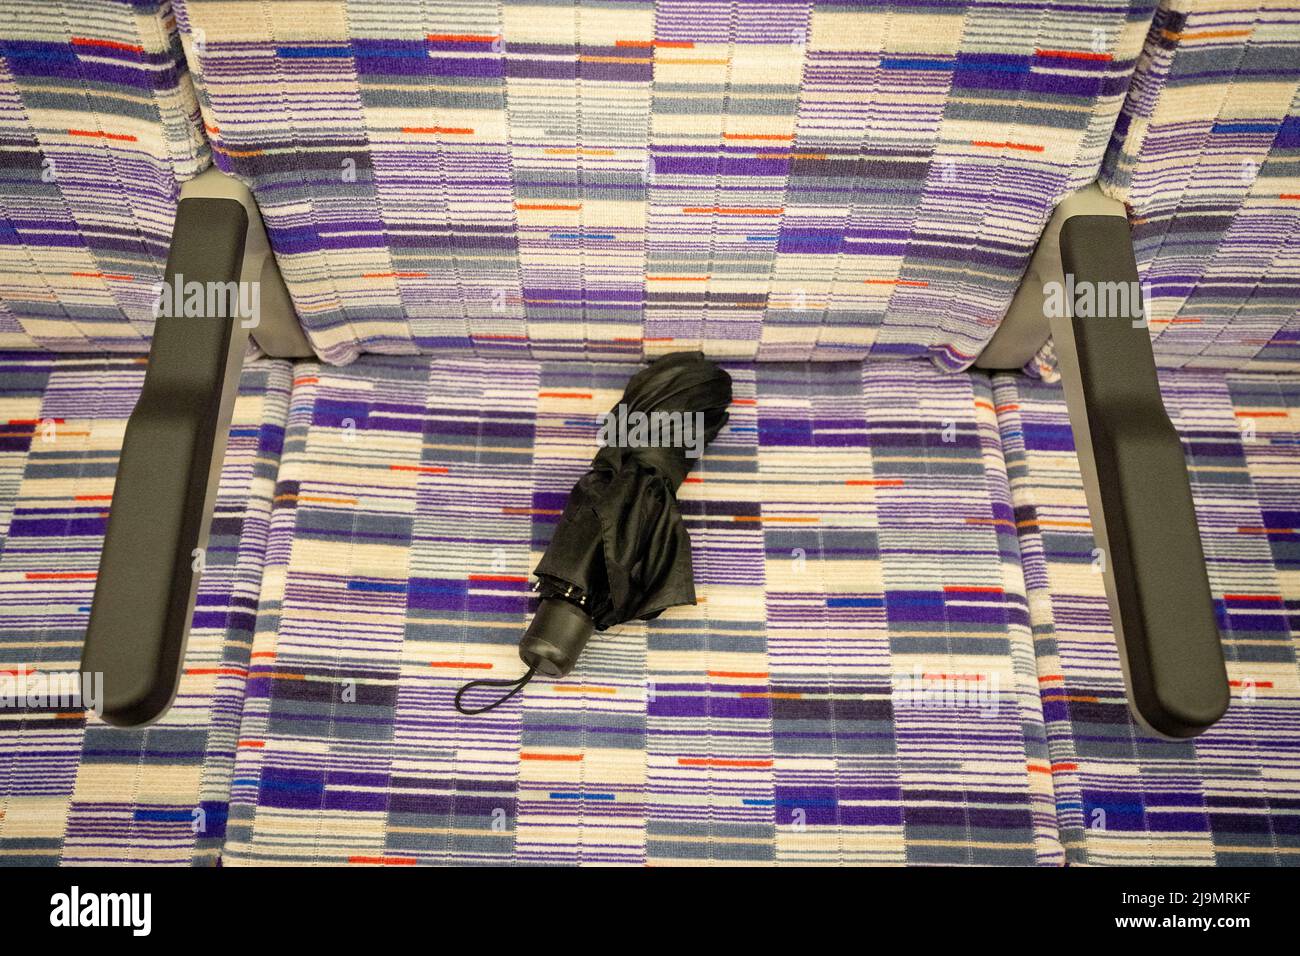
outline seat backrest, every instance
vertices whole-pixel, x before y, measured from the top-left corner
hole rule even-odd
[[[0,348],[43,348],[73,351],[147,351],[153,324],[154,289],[165,263],[180,182],[208,166],[209,151],[199,124],[199,113],[167,0],[20,0],[6,4],[0,27],[0,157],[4,181],[0,201]]]
[[[681,348],[701,348],[716,357],[780,360],[928,356],[949,369],[968,366],[1000,322],[1047,216],[1062,196],[1094,179],[1154,7],[1148,0],[1106,0],[1085,6],[1047,0],[931,0],[867,6],[835,2],[719,2],[676,0],[558,5],[497,0],[267,3],[178,0],[178,18],[219,166],[251,184],[300,315],[323,359],[345,363],[363,352],[437,351],[635,359]]]
[[[1164,0],[1156,14],[1103,167],[1102,188],[1128,205],[1157,360],[1162,366],[1300,370],[1300,12],[1293,3],[1276,0],[1245,4],[1232,0]]]

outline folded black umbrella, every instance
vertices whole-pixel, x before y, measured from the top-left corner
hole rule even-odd
[[[549,545],[535,571],[540,599],[537,612],[520,643],[520,656],[529,669],[516,681],[481,680],[468,683],[456,694],[455,705],[462,713],[477,715],[513,697],[537,672],[560,677],[570,673],[592,633],[634,619],[652,619],[668,608],[696,602],[689,539],[677,505],[676,492],[704,448],[726,423],[731,396],[731,376],[697,352],[680,352],[661,357],[632,377],[621,400],[606,418],[602,433],[604,445],[571,493]],[[510,688],[508,693],[483,708],[463,708],[462,695],[475,686]]]

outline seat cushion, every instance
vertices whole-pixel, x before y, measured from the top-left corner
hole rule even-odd
[[[16,682],[39,689],[50,673],[76,671],[88,617],[124,426],[144,380],[142,359],[0,353],[0,686],[10,697],[0,709],[0,864],[77,863],[216,863],[224,837],[231,769],[263,563],[272,492],[281,449],[290,383],[289,363],[264,360],[247,365],[241,381],[178,695],[166,716],[141,730],[109,727],[85,710],[38,700],[14,707]]]
[[[154,285],[162,278],[180,183],[206,168],[210,155],[168,0],[23,0],[8,5],[0,25],[0,141],[4,144],[0,191],[0,349],[31,348],[77,352],[147,352],[153,325]]]
[[[1102,169],[1103,188],[1129,206],[1136,253],[1159,365],[1300,372],[1300,258],[1297,254],[1300,211],[1300,10],[1280,4],[1244,4],[1229,0],[1161,0]]]
[[[627,359],[701,346],[716,358],[784,360],[930,356],[949,369],[967,367],[996,330],[1053,205],[1095,177],[1153,8],[1148,2],[1109,0],[1085,8],[1041,0],[1012,4],[908,2],[889,7],[810,2],[721,5],[662,0],[631,5],[387,4],[378,9],[332,0],[297,6],[178,0],[178,18],[220,167],[251,183],[295,304],[320,356],[342,364],[362,353],[436,352],[517,358]]]
[[[730,422],[681,488],[682,509],[691,535],[699,603],[596,636],[570,678],[535,681],[497,711],[469,718],[454,711],[451,697],[467,679],[521,674],[516,646],[529,617],[528,581],[570,489],[597,449],[598,415],[614,405],[629,377],[627,365],[365,357],[349,367],[297,366],[233,786],[227,863],[633,863],[782,862],[1053,863],[1061,860],[1017,543],[987,377],[943,374],[923,362],[732,366],[736,397]]]
[[[1129,715],[1121,671],[1061,388],[1007,374],[995,377],[995,395],[1015,506],[1048,734],[1061,835],[1070,863],[1300,864],[1300,677],[1296,656],[1300,624],[1300,376],[1179,371],[1161,374],[1165,405],[1184,442],[1194,500],[1232,688],[1232,700],[1225,717],[1201,737],[1188,741],[1155,740],[1140,731]]]

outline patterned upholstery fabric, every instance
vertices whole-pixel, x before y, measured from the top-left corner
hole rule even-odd
[[[1182,369],[1164,373],[1165,399],[1185,441],[1235,695],[1227,718],[1196,742],[1151,741],[1130,722],[1061,391],[1023,376],[962,374],[996,328],[1054,203],[1096,177],[1129,205],[1162,364],[1300,370],[1299,20],[1289,7],[1236,8],[1220,0],[1102,0],[1084,7],[1047,0],[914,0],[882,8],[825,1],[630,0],[620,3],[178,0],[175,20],[166,0],[20,0],[0,30],[0,349],[144,352],[180,183],[209,162],[199,103],[218,164],[254,187],[284,275],[323,362],[246,365],[179,697],[158,725],[125,731],[61,706],[0,707],[0,863],[1095,863],[1295,863],[1300,852],[1300,376]],[[634,360],[687,347],[730,360],[737,396],[731,423],[683,487],[700,603],[596,637],[570,679],[537,680],[497,712],[462,718],[450,702],[466,679],[519,674],[516,646],[530,609],[527,581]],[[144,377],[141,357],[0,351],[0,686],[77,666],[123,428]]]
[[[1296,657],[1300,628],[1300,376],[1178,371],[1161,376],[1166,406],[1184,444],[1234,698],[1222,722],[1194,741],[1157,741],[1140,733],[1129,716],[1101,575],[1094,570],[1093,540],[1061,390],[1020,376],[996,376],[995,393],[1021,544],[1063,845],[1070,863],[1249,864],[1300,864],[1300,677]]]
[[[668,0],[548,5],[512,0],[260,3],[242,0],[184,0],[177,12],[219,166],[251,182],[300,314],[324,360],[345,364],[360,354],[429,351],[507,357],[627,359],[700,346],[717,358],[793,360],[929,355],[949,370],[967,367],[999,323],[1048,214],[1060,197],[1094,179],[1154,7],[1148,0],[1100,0],[1096,3],[929,0],[880,7],[827,2]]]
[[[0,712],[0,864],[129,862],[214,863],[224,838],[231,767],[244,691],[273,490],[286,420],[290,378],[289,363],[260,361],[244,368],[179,693],[167,716],[150,727],[131,730],[108,727],[84,711],[48,706],[13,707],[14,685],[35,680],[24,675],[77,670],[123,431],[143,380],[142,358],[51,357],[37,353],[0,352],[0,680],[11,696]]]
[[[161,277],[171,234],[179,183],[205,168],[210,154],[198,124],[199,114],[167,0],[10,0],[0,27],[0,261],[0,348],[39,348],[66,351],[147,351],[152,327],[152,287]]]
[[[1104,166],[1102,180],[1106,190],[1129,205],[1139,269],[1144,281],[1158,360],[1162,366],[1300,370],[1300,10],[1286,3],[1245,4],[1234,0],[1165,0],[1154,21]]]
[[[297,366],[233,786],[226,863],[791,862],[1060,863],[1050,779],[1015,531],[987,377],[943,374],[922,362],[736,365],[734,417],[682,488],[701,602],[596,637],[569,679],[534,682],[499,710],[468,719],[452,709],[452,694],[466,679],[520,673],[516,650],[528,613],[527,577],[547,542],[568,491],[596,450],[597,419],[623,392],[627,365],[366,356],[348,368]]]

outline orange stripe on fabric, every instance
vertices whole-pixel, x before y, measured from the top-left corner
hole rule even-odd
[[[968,517],[964,519],[964,523],[970,525],[1002,525],[1011,528],[1016,526],[1008,519],[994,518]]]
[[[617,689],[612,687],[589,685],[554,684],[553,688],[556,692],[565,693],[589,693],[608,694],[612,695],[617,693]]]
[[[1043,152],[1045,148],[1043,145],[1009,142],[985,141],[980,140],[976,141],[971,141],[971,145],[978,147],[995,148],[1005,148],[1026,151]]]
[[[68,134],[75,136],[95,138],[102,138],[115,141],[132,142],[137,142],[137,137],[130,134],[116,134],[103,131],[97,131],[77,129],[68,129]]]
[[[502,38],[498,35],[452,34],[427,34],[426,40],[432,42],[475,43],[493,43]]]
[[[349,864],[396,866],[414,866],[417,862],[416,858],[406,857],[382,856],[375,857],[369,856],[351,856],[347,858]]]
[[[583,754],[552,754],[540,753],[522,752],[518,755],[520,760],[564,762],[575,762],[583,760]]]
[[[615,47],[648,48],[693,49],[695,45],[693,41],[644,40],[616,40]]]
[[[1111,61],[1113,58],[1111,54],[1079,51],[1048,49],[1035,49],[1035,55],[1043,57],[1086,60],[1093,61]]]
[[[73,45],[99,47],[137,53],[144,53],[144,48],[141,46],[103,39],[73,36],[70,41]]]
[[[1162,30],[1161,34],[1163,38],[1177,41],[1186,40],[1232,38],[1246,37],[1252,35],[1252,30],[1215,30],[1180,32]]]
[[[264,155],[263,150],[259,149],[247,150],[232,150],[214,143],[210,146],[215,150],[225,155],[236,158],[241,158],[258,157]]]
[[[465,662],[443,661],[432,661],[429,666],[436,668],[471,669],[481,669],[479,670],[494,669],[494,664],[487,662]]]

